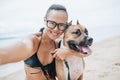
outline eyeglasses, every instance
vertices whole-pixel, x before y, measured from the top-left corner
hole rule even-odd
[[[62,31],[64,31],[66,28],[66,24],[64,23],[56,23],[55,21],[47,20],[47,27],[53,29],[57,26],[58,29]]]

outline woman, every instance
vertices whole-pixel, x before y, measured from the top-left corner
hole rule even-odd
[[[68,19],[68,14],[66,8],[64,6],[60,5],[52,4],[54,5],[50,6],[44,18],[45,25],[44,29],[41,29],[41,33],[39,33],[39,32],[26,38],[21,41],[16,43],[16,44],[11,45],[5,48],[1,48],[0,51],[0,64],[3,64],[12,62],[16,62],[21,60],[25,60],[25,66],[26,76],[27,80],[55,80],[55,68],[54,57],[64,60],[63,59],[68,56],[67,52],[72,53],[72,51],[64,49],[58,49],[54,52],[57,52],[52,56],[51,52],[53,52],[58,46],[58,44],[54,41],[59,37],[60,37],[66,28],[66,24]],[[65,55],[62,53],[66,53]]]
[[[59,5],[52,5],[48,10],[44,19],[44,21],[46,25],[46,26],[42,32],[42,35],[39,48],[37,52],[31,57],[26,60],[25,59],[25,64],[26,72],[28,80],[30,80],[32,78],[36,80],[39,79],[44,80],[47,78],[51,80],[51,79],[55,79],[54,62],[52,55],[51,56],[50,52],[55,50],[57,47],[56,42],[55,44],[55,39],[57,39],[60,35],[61,37],[61,35],[65,29],[65,28],[67,21],[68,17],[66,9],[63,6]],[[37,67],[35,68],[30,68],[32,67]],[[32,77],[35,77],[36,75],[36,79]],[[40,68],[41,69],[36,69],[36,68]],[[34,63],[33,61],[34,59]],[[38,78],[37,77],[38,75]]]
[[[27,80],[44,80],[48,79],[53,80],[51,79],[55,80],[54,60],[52,54],[51,56],[50,52],[55,50],[57,47],[56,42],[55,44],[55,39],[56,39],[61,36],[61,35],[64,31],[67,28],[65,27],[68,19],[68,15],[65,7],[61,5],[57,5],[53,4],[55,5],[50,6],[44,18],[45,26],[43,30],[41,30],[41,34],[39,33],[33,36],[34,35],[28,36],[30,37],[25,39],[21,42],[17,43],[11,47],[8,47],[7,52],[8,50],[10,55],[8,55],[4,52],[3,54],[1,53],[2,56],[0,56],[1,58],[1,64],[12,62],[16,62],[21,60],[25,60],[25,68]],[[14,51],[14,52],[12,51],[13,49]],[[7,60],[5,60],[6,57]],[[4,60],[3,58],[4,57]]]

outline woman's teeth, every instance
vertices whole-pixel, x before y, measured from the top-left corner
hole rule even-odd
[[[53,32],[51,33],[55,36],[59,35],[57,34],[59,33]]]

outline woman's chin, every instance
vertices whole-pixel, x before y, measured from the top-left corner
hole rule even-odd
[[[59,37],[57,36],[52,36],[50,38],[53,40],[55,40]]]

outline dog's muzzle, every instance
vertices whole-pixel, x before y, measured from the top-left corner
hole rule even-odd
[[[87,36],[85,37],[84,38],[84,39],[78,43],[76,41],[72,40],[68,41],[69,48],[75,51],[85,54],[91,54],[92,52],[89,46],[91,46],[93,42],[93,38]]]

